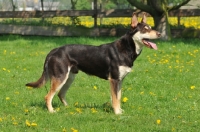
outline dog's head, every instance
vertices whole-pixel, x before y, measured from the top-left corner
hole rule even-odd
[[[161,37],[161,33],[160,33],[156,31],[151,29],[151,27],[147,24],[146,23],[146,15],[144,12],[143,17],[140,23],[138,21],[137,17],[135,13],[134,12],[132,18],[131,22],[131,26],[132,38],[135,44],[136,48],[136,51],[138,55],[141,51],[143,46],[145,46],[149,48],[157,50],[157,47],[155,43],[148,41],[151,39],[156,39]]]

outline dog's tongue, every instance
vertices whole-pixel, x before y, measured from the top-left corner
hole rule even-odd
[[[148,45],[149,43],[153,49],[157,50],[157,45],[155,43],[148,41]]]

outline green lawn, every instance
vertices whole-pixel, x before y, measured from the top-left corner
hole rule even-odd
[[[43,63],[46,55],[51,49],[65,44],[78,43],[84,43],[96,45],[113,41],[118,38],[105,38],[63,37],[44,37],[30,36],[26,37],[6,35],[8,36],[0,36],[0,127],[0,132],[12,132],[10,131],[21,132],[25,131],[32,132],[42,132],[46,131],[51,132],[105,132],[168,132],[172,131],[193,132],[200,131],[200,70],[199,66],[200,62],[200,46],[199,39],[174,39],[169,42],[161,41],[157,41],[158,47],[157,51],[146,48],[135,62],[132,72],[124,79],[122,90],[122,99],[129,99],[125,102],[121,103],[125,113],[121,115],[115,115],[112,110],[110,104],[109,82],[92,76],[89,76],[81,72],[78,74],[67,95],[69,106],[65,108],[56,95],[53,100],[53,105],[57,112],[52,114],[47,111],[44,101],[44,97],[49,89],[49,82],[45,87],[38,89],[32,89],[24,86],[28,82],[35,81],[40,77],[43,67]]]

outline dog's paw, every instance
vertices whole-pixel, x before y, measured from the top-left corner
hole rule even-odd
[[[53,113],[57,112],[53,109],[47,111],[51,112],[49,113]]]
[[[116,113],[114,114],[120,115],[118,114],[123,114],[124,112],[124,110],[120,108],[121,109],[118,109],[114,111]]]

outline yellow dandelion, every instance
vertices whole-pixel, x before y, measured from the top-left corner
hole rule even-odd
[[[172,130],[173,131],[177,130],[173,127]]]
[[[96,90],[97,90],[97,86],[94,86],[93,89]]]
[[[31,122],[31,126],[36,127],[37,125],[37,124],[33,122],[32,124]]]
[[[64,128],[63,127],[62,132],[67,132],[66,128]]]
[[[18,123],[17,122],[13,122],[13,125],[18,125]]]
[[[6,71],[6,68],[2,68],[3,71]]]
[[[6,54],[6,52],[8,51],[4,50],[4,54]]]
[[[124,103],[128,101],[128,98],[126,97],[124,97],[122,101]]]
[[[71,128],[72,132],[77,132],[79,131],[73,128]]]
[[[152,92],[148,93],[153,96],[157,95],[156,94]]]
[[[27,113],[30,111],[27,109],[25,109],[24,112]]]
[[[74,106],[78,106],[78,104],[80,103],[76,102],[75,101]]]
[[[0,122],[4,121],[2,120],[4,119],[0,118]]]
[[[31,124],[27,119],[25,123],[26,125],[26,126],[30,127],[31,125]]]
[[[6,97],[6,100],[10,100],[10,97]]]
[[[76,110],[78,113],[82,113],[82,110],[80,108],[76,108]]]
[[[193,90],[195,89],[195,86],[191,86],[190,89]]]
[[[13,118],[10,120],[15,121],[15,117],[11,117]]]
[[[133,89],[132,88],[128,88],[129,91]]]
[[[159,125],[161,122],[161,120],[159,119],[155,122]]]
[[[28,86],[27,85],[27,89],[32,89],[32,87]]]
[[[74,115],[74,112],[70,112],[71,115]]]
[[[59,107],[57,108],[56,109],[57,112],[61,110],[60,109]]]
[[[144,93],[144,91],[140,92],[140,95],[143,95]]]
[[[95,108],[91,108],[92,113],[96,113],[97,111]]]

